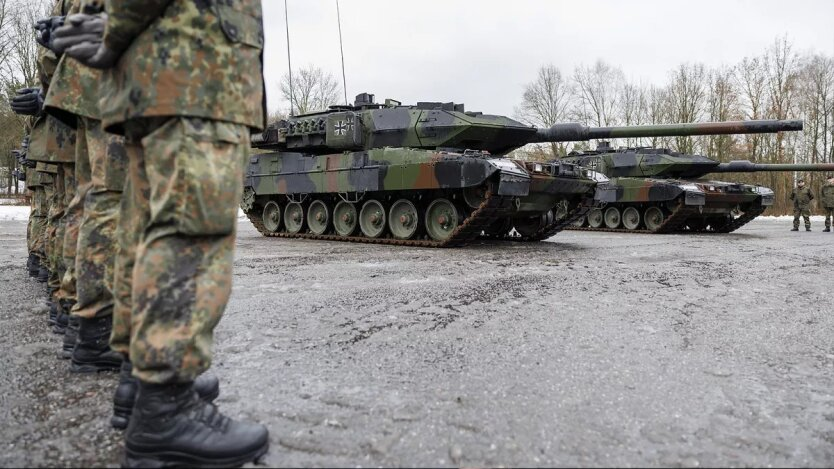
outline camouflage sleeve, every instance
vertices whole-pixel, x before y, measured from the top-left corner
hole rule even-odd
[[[162,15],[173,0],[106,0],[105,8],[109,17],[104,37],[104,43],[111,50],[118,53],[124,52],[138,35],[142,33],[154,20]]]
[[[38,60],[38,68],[39,80],[45,96],[46,92],[47,93],[51,80],[55,73],[59,60],[59,59],[55,53],[43,47],[39,47]]]
[[[794,190],[793,190],[790,195],[790,200],[794,200],[796,195],[796,191]]]

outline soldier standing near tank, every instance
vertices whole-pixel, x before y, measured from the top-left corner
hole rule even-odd
[[[825,227],[824,232],[831,232],[832,218],[834,218],[834,174],[829,174],[826,183],[821,190],[821,203],[824,209],[825,215]]]
[[[77,42],[66,53],[95,68],[110,69],[101,108],[105,129],[126,135],[129,170],[123,214],[137,229],[120,239],[130,241],[127,259],[117,259],[117,277],[131,275],[130,311],[117,307],[116,312],[130,317],[115,319],[112,348],[128,355],[140,387],[125,438],[126,466],[171,464],[200,465],[207,463],[235,466],[257,459],[268,450],[268,431],[261,425],[233,421],[219,413],[216,407],[200,399],[195,381],[210,365],[213,333],[230,296],[238,203],[242,193],[243,171],[248,159],[250,129],[264,128],[262,60],[263,30],[260,0],[239,0],[218,2],[182,0],[125,0],[107,3],[107,15],[82,15],[69,19]]]
[[[800,221],[800,215],[804,218],[805,227],[806,231],[811,231],[811,223],[810,219],[811,211],[810,205],[814,197],[813,193],[809,187],[807,187],[804,180],[800,179],[798,182],[797,187],[791,193],[790,198],[794,204],[794,216],[793,229],[790,231],[799,231]]]

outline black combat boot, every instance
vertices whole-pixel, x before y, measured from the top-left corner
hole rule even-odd
[[[49,300],[48,305],[49,305],[49,309],[48,324],[53,326],[56,324],[59,311],[59,303],[53,300]]]
[[[80,318],[80,326],[78,334],[78,340],[72,353],[70,371],[74,373],[89,373],[120,370],[122,355],[110,349],[109,343],[112,327],[112,316],[91,319]]]
[[[825,232],[831,232],[831,229],[827,227],[822,231]]]
[[[42,265],[40,265],[39,268],[38,276],[37,277],[37,281],[41,283],[46,283],[49,279],[50,273],[48,269]]]
[[[61,351],[58,353],[59,358],[67,360],[72,358],[73,351],[78,338],[78,333],[80,326],[80,319],[76,316],[70,316],[64,338]]]
[[[239,467],[247,463],[256,461],[268,451],[268,432],[264,425],[234,421],[221,414],[215,406],[199,399],[191,383],[168,385],[156,385],[140,382],[138,395],[125,437],[125,455],[122,467],[159,467],[174,466],[197,467]]]
[[[795,227],[796,228],[794,228],[790,231],[794,232],[798,232],[799,230],[799,229]]]
[[[813,230],[809,227],[806,227],[806,232],[810,232]]]
[[[59,307],[59,308],[53,329],[53,333],[61,335],[65,334],[67,326],[68,326],[69,318],[68,314],[64,311]]]
[[[119,383],[114,394],[114,414],[111,420],[111,425],[117,429],[123,429],[127,428],[134,405],[139,384],[139,380],[132,376],[132,363],[128,360],[123,360],[121,367]],[[197,377],[193,384],[193,389],[198,395],[200,399],[208,403],[213,402],[219,395],[219,381],[216,377],[204,374]]]
[[[29,260],[27,265],[29,276],[33,278],[37,278],[39,274],[40,268],[40,257],[34,253],[30,253]]]

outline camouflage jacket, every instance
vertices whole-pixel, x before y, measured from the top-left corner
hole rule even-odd
[[[47,112],[69,125],[74,127],[78,124],[76,115],[100,120],[99,102],[102,84],[102,72],[85,66],[64,54],[60,59],[45,100],[45,108]],[[80,13],[82,0],[64,0],[71,4],[68,14]]]
[[[810,203],[815,198],[809,186],[805,186],[807,187],[799,188],[800,187],[795,188],[791,194],[790,199],[794,201],[794,206],[798,208],[806,208],[810,207]]]
[[[824,185],[821,190],[821,200],[823,207],[828,208],[834,208],[834,183],[829,182]]]
[[[46,113],[42,113],[32,125],[30,136],[30,144],[29,157],[32,161],[74,162],[74,131]],[[37,61],[38,75],[40,83],[44,93],[48,94],[52,80],[58,66],[59,60],[55,53],[45,47],[39,47]],[[59,0],[54,4],[51,16],[65,16],[69,11],[71,0]],[[70,143],[64,146],[64,142]]]
[[[246,125],[259,130],[264,127],[264,87],[262,71],[263,32],[261,0],[108,0],[106,6],[109,18],[104,40],[109,49],[119,52],[124,51],[117,65],[108,72],[114,86],[106,87],[102,101],[102,116],[106,130],[119,133],[125,121],[146,117],[191,116]]]

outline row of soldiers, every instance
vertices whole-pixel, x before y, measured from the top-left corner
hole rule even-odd
[[[810,187],[806,185],[805,181],[800,179],[789,197],[793,201],[794,207],[794,219],[792,231],[799,231],[800,223],[800,217],[804,218],[804,222],[806,231],[811,231],[811,203],[815,198],[814,193]],[[825,225],[824,232],[831,232],[832,226],[832,219],[834,219],[834,174],[827,175],[827,181],[820,190],[820,199],[825,215]]]
[[[234,421],[222,415],[212,402],[219,394],[218,379],[203,373],[210,367],[213,332],[229,300],[238,202],[249,149],[249,131],[265,126],[262,56],[264,41],[260,0],[57,0],[52,16],[36,24],[40,86],[20,90],[10,103],[16,113],[31,116],[29,134],[17,155],[26,169],[25,179],[31,192],[32,210],[28,233],[29,273],[47,285],[50,327],[64,338],[58,356],[68,361],[72,373],[120,371],[114,392],[112,426],[126,430],[124,466],[238,466],[260,458],[268,450],[268,432],[263,425]]]

